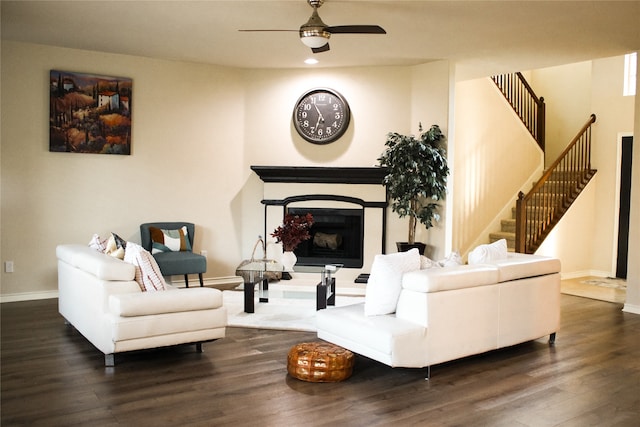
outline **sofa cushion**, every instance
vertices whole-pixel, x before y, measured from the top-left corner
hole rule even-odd
[[[132,281],[135,277],[135,267],[118,259],[100,252],[85,245],[79,244],[57,245],[56,254],[58,259],[95,276],[99,279],[107,281]]]
[[[497,267],[499,272],[498,281],[503,282],[524,278],[539,276],[549,274],[561,272],[561,264],[560,259],[535,255],[515,253],[511,253],[504,259],[490,263]]]
[[[95,233],[92,237],[89,243],[89,247],[103,253],[105,252],[107,246],[108,238],[103,238],[99,236],[99,234]]]
[[[149,230],[152,243],[152,254],[163,252],[192,251],[191,244],[188,235],[188,231],[186,226],[184,226],[179,229],[174,230],[162,229],[155,227],[149,227]]]
[[[182,251],[178,252],[160,252],[153,255],[158,264],[162,266],[161,270],[164,276],[181,275],[187,270],[190,274],[205,273],[207,269],[207,265],[206,258],[202,255],[186,251]]]
[[[427,257],[421,254],[420,258],[421,262],[420,265],[420,269],[424,269],[435,268],[441,267],[439,263],[436,261],[434,261]]]
[[[508,252],[506,239],[502,239],[493,243],[480,245],[470,252],[468,256],[468,264],[481,264],[506,259]]]
[[[355,342],[378,353],[389,355],[395,350],[402,337],[409,337],[408,341],[416,345],[427,334],[427,329],[415,323],[398,318],[394,315],[378,316],[366,316],[364,302],[340,307],[333,307],[317,312],[316,317],[316,322],[319,335],[326,333]],[[415,353],[415,348],[411,350]]]
[[[440,267],[451,267],[460,265],[464,265],[461,257],[458,251],[454,251],[449,254],[449,256],[437,262]]]
[[[109,298],[109,307],[111,312],[116,315],[122,317],[128,317],[180,312],[184,312],[214,309],[222,306],[222,292],[216,289],[208,288],[190,288],[188,289],[175,289],[164,292],[143,293],[139,293],[112,295]]]
[[[107,241],[105,249],[105,253],[115,258],[124,259],[125,250],[126,246],[126,241],[119,236],[115,233],[111,233],[111,235]]]
[[[421,269],[420,255],[418,249],[414,248],[409,251],[389,254],[379,254],[375,256],[365,291],[365,304],[364,309],[365,315],[370,316],[389,314],[395,312],[397,303],[401,290],[402,275],[407,272]]]
[[[422,292],[436,292],[494,284],[498,282],[499,272],[497,266],[487,265],[463,265],[451,267],[435,268],[410,272],[405,273],[402,278],[402,287],[413,291]]]

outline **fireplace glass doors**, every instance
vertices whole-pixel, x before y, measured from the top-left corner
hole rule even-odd
[[[297,266],[313,266],[331,264],[344,264],[344,267],[353,268],[361,268],[363,264],[364,222],[364,209],[318,208],[287,208],[288,213],[295,215],[304,215],[311,212],[314,219],[314,224],[311,228],[311,239],[303,242],[294,251],[297,257]]]

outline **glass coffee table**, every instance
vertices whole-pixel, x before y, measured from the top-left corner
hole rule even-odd
[[[321,281],[316,287],[316,310],[324,309],[328,306],[335,306],[336,290],[336,279],[334,275],[339,269],[343,267],[343,264],[328,264],[321,268]]]
[[[335,273],[343,267],[343,264],[328,264],[321,266],[306,266],[294,268],[294,271],[305,272],[320,273],[320,281],[316,286],[316,310],[324,309],[328,306],[335,306],[336,284]],[[269,299],[269,279],[265,277],[263,271],[254,271],[245,276],[244,289],[244,311],[247,313],[255,313],[255,300],[256,284],[258,289],[258,301],[261,303],[268,303]]]

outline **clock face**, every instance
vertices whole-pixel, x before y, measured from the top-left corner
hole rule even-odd
[[[293,116],[293,120],[295,128],[301,137],[310,142],[318,144],[328,144],[338,139],[344,134],[348,127],[350,120],[350,112],[348,104],[342,96],[335,91],[328,89],[320,88],[311,90],[302,95],[296,104]]]

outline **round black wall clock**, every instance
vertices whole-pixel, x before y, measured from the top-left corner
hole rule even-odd
[[[293,115],[293,120],[294,126],[299,135],[307,141],[317,144],[327,144],[336,140],[342,136],[348,128],[350,120],[350,110],[347,101],[337,92],[333,90],[325,88],[317,88],[308,91],[301,96],[296,103]]]

